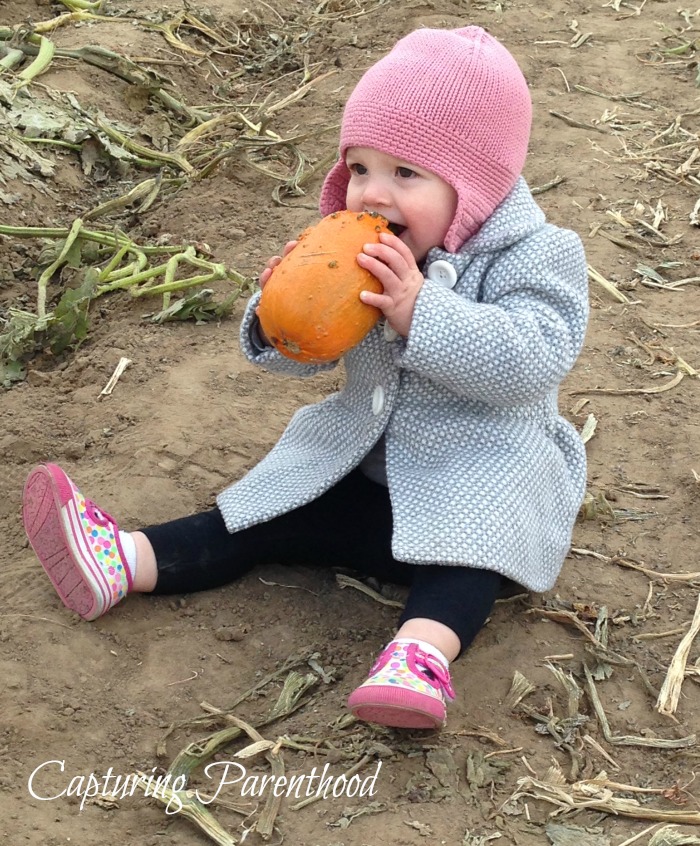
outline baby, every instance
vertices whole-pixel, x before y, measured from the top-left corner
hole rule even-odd
[[[351,567],[365,575],[411,585],[395,635],[347,701],[359,719],[397,727],[434,728],[445,723],[447,702],[455,697],[448,668],[481,630],[505,582],[539,592],[551,588],[562,566],[585,487],[585,451],[576,430],[557,412],[557,389],[581,351],[588,315],[587,271],[581,241],[574,233],[547,223],[521,175],[530,135],[531,103],[526,81],[511,53],[482,29],[471,26],[454,30],[417,30],[403,39],[363,76],[347,102],[342,123],[339,160],[325,179],[319,204],[323,215],[342,209],[377,212],[389,219],[393,233],[364,248],[356,260],[382,282],[383,293],[362,292],[360,299],[382,311],[384,320],[345,356],[346,384],[340,392],[296,412],[277,444],[250,472],[219,494],[215,509],[133,532],[121,531],[112,518],[85,498],[61,468],[49,463],[33,469],[25,487],[24,522],[30,541],[64,603],[88,620],[102,615],[129,592],[180,593],[222,586],[264,563]],[[260,293],[249,302],[241,327],[242,348],[250,361],[276,372],[306,377],[336,364],[306,365],[285,358],[266,341],[256,314]],[[281,259],[273,257],[259,278],[263,288]]]

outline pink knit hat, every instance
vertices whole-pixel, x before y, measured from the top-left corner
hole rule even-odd
[[[367,146],[414,164],[438,175],[456,190],[459,204],[443,246],[453,253],[476,232],[512,189],[523,168],[528,146],[532,106],[527,84],[518,64],[504,46],[478,26],[450,30],[419,29],[400,40],[388,54],[365,73],[350,96],[344,111],[340,140],[340,160],[327,175],[321,192],[320,209],[323,216],[346,207],[346,191],[350,176],[344,160],[348,147]]]

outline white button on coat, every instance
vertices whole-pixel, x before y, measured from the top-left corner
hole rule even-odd
[[[436,283],[446,288],[451,289],[456,285],[457,279],[457,272],[450,262],[443,260],[437,260],[429,265],[427,269],[427,278]]]
[[[375,416],[379,415],[383,411],[385,404],[385,392],[382,386],[377,386],[373,392],[372,401],[372,411]]]

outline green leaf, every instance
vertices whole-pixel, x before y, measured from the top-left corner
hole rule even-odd
[[[49,334],[51,352],[57,354],[72,346],[79,346],[87,337],[89,329],[89,321],[88,314],[90,303],[99,282],[99,272],[94,268],[88,268],[79,287],[65,290],[53,313]]]
[[[161,323],[175,321],[195,320],[198,324],[222,317],[229,313],[240,292],[236,291],[220,303],[212,301],[213,290],[206,288],[188,294],[173,302],[166,308],[150,317],[153,323]]]
[[[65,264],[73,269],[77,269],[81,266],[82,254],[82,247],[83,243],[81,239],[77,237],[69,249],[65,257]]]
[[[5,388],[9,388],[12,383],[23,381],[26,376],[26,369],[21,362],[15,360],[7,362],[0,362],[0,385]]]

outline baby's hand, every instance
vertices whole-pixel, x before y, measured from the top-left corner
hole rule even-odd
[[[409,247],[396,236],[392,234],[380,234],[380,243],[366,244],[357,258],[358,264],[373,274],[383,285],[383,292],[379,294],[363,290],[360,295],[362,302],[377,307],[382,311],[391,327],[399,334],[404,337],[408,336],[412,320],[415,302],[424,282],[423,276]]]
[[[298,242],[297,240],[287,242],[283,249],[283,256],[274,256],[270,258],[259,277],[259,285],[262,290],[270,278],[274,270],[288,253],[296,246]]]
[[[286,243],[283,249],[283,256],[274,256],[268,260],[266,266],[259,276],[259,286],[262,290],[271,277],[274,270],[280,263],[283,257],[287,255],[298,243],[297,239]],[[261,340],[268,346],[273,346],[263,331],[259,324],[258,330]],[[256,314],[259,318],[259,306],[255,310]]]

